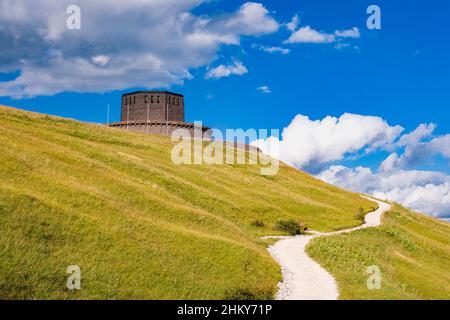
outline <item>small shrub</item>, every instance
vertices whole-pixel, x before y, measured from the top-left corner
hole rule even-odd
[[[401,240],[400,240],[403,247],[405,249],[411,252],[415,252],[417,249],[417,248],[413,242],[407,237],[402,237]]]
[[[400,233],[397,229],[390,227],[386,227],[386,229],[384,231],[387,236],[394,238],[398,238],[400,237]]]
[[[358,210],[358,211],[355,216],[357,220],[364,221],[365,219],[366,213],[363,207],[360,207]]]
[[[298,235],[303,234],[307,231],[307,227],[302,223],[298,223],[297,221],[293,220],[278,220],[275,225],[275,228],[280,231],[282,231],[294,236],[294,235]]]
[[[402,246],[405,249],[412,252],[416,251],[417,249],[416,245],[405,235],[401,233],[398,229],[390,227],[389,227],[384,231],[387,236],[391,237],[394,241],[398,241]]]
[[[251,224],[252,226],[260,228],[265,227],[265,223],[263,221],[259,220],[254,220]]]

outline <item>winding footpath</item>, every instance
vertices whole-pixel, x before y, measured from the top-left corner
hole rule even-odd
[[[273,258],[280,264],[282,270],[283,280],[279,285],[279,290],[277,294],[277,300],[337,300],[339,296],[336,281],[332,275],[306,254],[305,249],[308,243],[316,237],[331,236],[348,233],[359,230],[371,227],[376,227],[381,225],[381,215],[392,208],[389,204],[364,196],[368,200],[376,202],[379,206],[377,210],[366,215],[364,224],[358,227],[327,233],[311,232],[313,235],[289,237],[265,237],[270,238],[281,239],[277,243],[268,249]]]

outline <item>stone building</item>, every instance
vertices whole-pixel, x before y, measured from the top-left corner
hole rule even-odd
[[[187,129],[193,138],[195,130],[201,130],[204,136],[208,137],[209,129],[208,127],[195,128],[194,123],[185,123],[185,116],[184,97],[183,95],[165,91],[136,91],[138,92],[129,93],[122,96],[121,113],[121,122],[114,123],[110,124],[110,127],[118,128],[152,134],[156,134],[171,135],[174,130],[181,129]]]
[[[142,91],[123,95],[122,99],[121,116],[121,122],[132,121],[150,120],[155,121],[171,121],[184,122],[184,98],[182,95],[163,91]]]

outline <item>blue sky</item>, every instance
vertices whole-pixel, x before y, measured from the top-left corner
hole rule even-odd
[[[382,10],[382,31],[370,31],[365,26],[368,15],[364,12],[371,1],[346,1],[345,5],[335,1],[286,1],[261,1],[279,22],[289,22],[294,14],[299,14],[302,23],[327,32],[357,26],[361,31],[361,38],[349,42],[360,47],[358,51],[351,48],[336,50],[333,44],[299,44],[283,46],[291,49],[290,55],[268,54],[251,46],[254,45],[280,46],[289,35],[289,30],[283,30],[271,35],[243,38],[241,46],[224,46],[218,53],[218,58],[212,65],[228,62],[233,57],[243,62],[250,72],[242,77],[233,76],[216,80],[204,80],[205,67],[190,70],[195,77],[169,89],[186,94],[187,120],[203,120],[210,126],[221,128],[231,127],[282,128],[298,113],[306,114],[314,118],[321,118],[326,115],[339,115],[344,112],[379,115],[394,124],[400,124],[411,129],[423,121],[439,123],[438,132],[450,132],[450,118],[447,111],[450,106],[450,42],[445,40],[448,36],[449,27],[445,22],[448,17],[450,5],[443,1],[411,1],[406,5],[399,1],[377,1]],[[59,94],[54,96],[15,100],[4,97],[0,98],[0,103],[42,112],[67,116],[86,121],[105,122],[107,104],[111,104],[113,120],[119,117],[120,95],[127,90],[98,94]],[[235,11],[244,1],[227,0],[208,2],[193,11],[199,14],[212,15]],[[256,88],[265,85],[270,87],[272,94],[257,93]],[[1,74],[0,80],[9,79],[12,75]],[[205,96],[215,95],[210,101]]]
[[[404,128],[404,134],[413,131],[421,124],[435,123],[438,127],[420,143],[427,143],[437,137],[445,137],[450,131],[450,49],[448,15],[450,4],[444,1],[364,1],[360,0],[338,1],[310,0],[254,1],[267,11],[258,30],[254,25],[238,24],[241,30],[229,29],[223,32],[223,25],[232,21],[245,3],[241,0],[213,1],[185,1],[191,4],[179,9],[175,1],[167,1],[170,10],[178,14],[189,12],[193,17],[213,20],[208,26],[216,34],[237,37],[239,43],[220,42],[195,48],[175,47],[166,39],[155,39],[153,32],[159,27],[151,25],[151,19],[158,19],[156,6],[152,11],[141,10],[139,19],[149,19],[148,24],[142,23],[147,33],[139,33],[140,25],[134,21],[126,26],[114,21],[118,16],[112,12],[123,12],[124,17],[133,10],[114,0],[107,0],[114,8],[108,17],[108,6],[97,16],[94,11],[103,9],[83,0],[74,2],[79,3],[83,14],[83,31],[78,35],[56,30],[43,36],[20,25],[16,30],[25,39],[44,38],[35,42],[45,47],[44,54],[32,54],[42,49],[33,46],[31,41],[17,42],[15,47],[2,47],[0,60],[0,104],[92,122],[105,123],[107,106],[111,105],[111,121],[119,121],[120,97],[123,93],[138,89],[168,89],[185,94],[187,121],[203,120],[206,125],[219,129],[234,128],[286,128],[298,114],[305,115],[314,120],[349,113],[381,117],[392,127],[398,125]],[[90,51],[122,58],[133,51],[122,51],[115,41],[122,41],[124,47],[131,43],[131,50],[149,50],[129,37],[117,38],[113,36],[119,29],[106,32],[101,41],[94,37],[94,18],[113,28],[136,30],[136,38],[148,36],[153,51],[175,56],[164,62],[178,64],[170,77],[162,71],[160,86],[157,72],[152,69],[131,69],[138,73],[139,81],[130,80],[130,71],[124,84],[118,79],[111,81],[96,74],[96,78],[74,72],[71,83],[70,58]],[[328,43],[284,43],[294,32],[285,27],[297,14],[300,22],[294,31],[307,26],[322,34],[334,35],[336,31],[358,28],[359,36],[338,38]],[[328,165],[339,165],[351,169],[361,165],[376,172],[383,161],[394,152],[401,154],[412,145],[392,148],[385,147],[361,157],[345,157],[324,163]],[[36,82],[42,82],[41,87],[26,90],[39,93],[34,97],[18,96],[15,88],[15,98],[8,97],[8,89],[1,89],[1,84],[27,73]],[[408,171],[416,170],[450,173],[448,159],[444,150],[440,150],[427,161],[397,170]],[[238,62],[245,66],[247,73],[206,79],[205,75],[219,65],[228,66]],[[381,8],[382,30],[368,30],[366,8],[375,3]],[[439,186],[450,182],[446,179],[437,181],[431,179],[411,185],[423,187],[430,183]],[[38,73],[47,67],[54,69],[46,90],[46,79]],[[290,51],[287,55],[279,52],[268,53],[261,49],[276,46]],[[81,83],[85,81],[94,85],[77,88],[81,93],[68,92],[73,84]],[[0,26],[14,25],[16,21],[0,14]],[[48,61],[62,56],[68,62],[56,67]],[[63,91],[56,81],[58,72],[65,73]],[[44,21],[32,20],[27,28],[37,28],[40,24],[49,25]],[[344,182],[323,175],[324,179],[342,186]],[[46,7],[41,5],[38,10],[60,10],[60,7]],[[271,93],[264,93],[256,89],[267,85]],[[2,31],[0,40],[11,38],[7,31]],[[270,21],[276,21],[278,28],[271,30]],[[349,188],[367,190],[360,186],[344,185]],[[449,205],[443,209],[450,217],[450,199]],[[191,76],[179,76],[187,70]],[[391,191],[380,187],[386,195]],[[194,28],[194,21],[185,28]]]

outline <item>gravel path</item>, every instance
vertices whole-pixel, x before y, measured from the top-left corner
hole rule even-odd
[[[332,275],[313,260],[306,254],[305,249],[308,243],[314,238],[324,236],[330,236],[352,232],[358,230],[381,225],[381,215],[392,208],[389,204],[364,196],[368,200],[376,202],[379,206],[379,209],[366,215],[364,224],[358,227],[328,233],[312,232],[312,235],[305,236],[285,237],[265,237],[280,239],[277,243],[268,249],[273,258],[280,264],[282,270],[283,280],[279,285],[279,290],[277,294],[277,300],[337,300],[339,295],[336,282]]]

